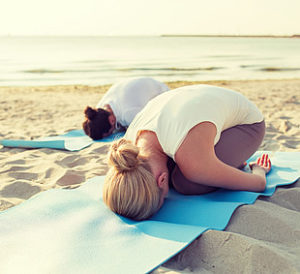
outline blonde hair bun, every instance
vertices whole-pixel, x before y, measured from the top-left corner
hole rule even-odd
[[[131,141],[124,139],[120,139],[112,144],[110,150],[108,161],[109,165],[115,167],[116,170],[120,172],[124,172],[134,170],[138,165],[140,161],[138,157],[139,153],[139,151],[138,147],[134,145]]]
[[[145,157],[139,154],[139,148],[132,143],[132,142],[125,139],[120,139],[111,145],[108,161],[110,168],[106,176],[103,188],[103,201],[112,211],[120,215],[137,220],[143,220],[153,215],[160,207],[161,193],[154,176],[151,172],[151,168]]]

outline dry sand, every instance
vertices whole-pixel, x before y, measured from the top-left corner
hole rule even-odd
[[[225,231],[207,231],[182,252],[153,272],[158,273],[300,273],[300,181],[291,186],[278,188],[275,194],[269,198],[259,198],[254,205],[245,205],[236,210]],[[4,210],[18,204],[40,192],[52,188],[73,188],[79,186],[89,178],[106,173],[107,168],[105,160],[109,144],[96,143],[78,152],[72,152],[49,149],[0,148],[0,209]],[[0,139],[31,139],[61,134],[73,129],[81,128],[84,107],[88,105],[95,106],[109,86],[96,87],[80,86],[52,86],[50,87],[0,87]],[[260,150],[283,151],[300,151],[300,79],[288,80],[215,81],[205,83],[222,86],[240,91],[257,104],[264,114],[267,126],[267,132]],[[172,88],[195,83],[187,82],[166,83]]]

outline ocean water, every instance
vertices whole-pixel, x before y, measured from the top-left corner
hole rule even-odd
[[[284,38],[253,38],[209,37],[0,37],[0,86],[19,86],[80,84],[89,85],[109,84],[125,78],[139,76],[150,76],[162,81],[193,80],[197,81],[210,80],[243,79],[265,79],[300,78],[300,39]]]

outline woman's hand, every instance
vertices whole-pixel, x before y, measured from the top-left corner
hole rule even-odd
[[[269,158],[268,154],[263,154],[262,156],[258,158],[256,162],[251,162],[249,165],[252,171],[253,170],[257,168],[258,168],[264,171],[266,175],[271,169],[271,162]]]

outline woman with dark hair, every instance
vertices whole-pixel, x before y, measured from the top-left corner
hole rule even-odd
[[[101,139],[110,135],[116,130],[120,130],[128,127],[136,115],[151,99],[164,92],[169,90],[168,86],[152,78],[146,77],[140,77],[138,78],[132,78],[115,84],[110,88],[99,102],[95,108],[87,106],[84,112],[86,120],[83,123],[83,128],[86,134],[95,140]]]
[[[92,108],[88,106],[87,106],[84,112],[86,119],[83,124],[83,128],[86,134],[94,140],[101,139],[104,137],[108,136],[113,133],[115,121],[115,117],[113,114],[106,110],[101,108]]]
[[[179,88],[160,95],[149,102],[141,112],[137,115],[128,128],[124,138],[112,144],[109,154],[109,162],[110,168],[105,180],[103,191],[103,200],[111,210],[121,215],[138,220],[146,219],[158,211],[168,193],[170,181],[177,191],[183,194],[200,194],[209,192],[219,188],[260,192],[264,190],[266,185],[266,174],[270,171],[271,163],[267,154],[262,155],[256,162],[250,164],[252,172],[248,173],[241,171],[245,162],[259,147],[264,137],[265,131],[265,124],[263,116],[255,104],[238,92],[224,88],[206,85],[192,85]],[[168,164],[170,158],[176,163],[172,170]]]

